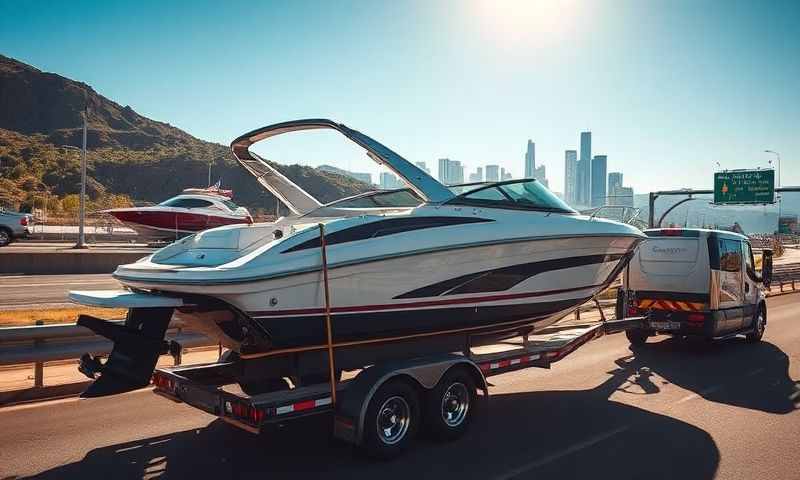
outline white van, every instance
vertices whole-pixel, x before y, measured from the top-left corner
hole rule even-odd
[[[626,332],[631,343],[637,345],[644,344],[649,336],[661,333],[684,336],[698,336],[710,339],[722,339],[744,334],[750,342],[760,341],[768,318],[762,276],[756,269],[751,246],[747,237],[732,232],[701,229],[651,229],[644,232],[649,238],[641,244],[623,275],[623,287],[618,298],[617,317],[642,315],[647,317],[646,327]],[[771,253],[765,251],[762,270],[768,278],[771,271]]]

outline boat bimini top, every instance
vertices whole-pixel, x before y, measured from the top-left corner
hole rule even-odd
[[[287,178],[266,160],[250,150],[251,145],[274,136],[297,131],[319,129],[330,129],[335,130],[366,150],[368,156],[379,165],[383,165],[405,181],[410,187],[425,203],[442,203],[453,198],[454,194],[446,187],[418,167],[380,143],[362,133],[328,119],[306,119],[279,123],[257,129],[242,135],[232,142],[231,149],[238,162],[296,215],[303,215],[320,208],[322,204],[307,192]]]

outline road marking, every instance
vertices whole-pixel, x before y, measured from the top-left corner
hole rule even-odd
[[[518,476],[528,471],[542,466],[577,452],[583,450],[612,437],[629,429],[628,425],[597,435],[577,444],[571,446],[559,452],[547,456],[517,468],[499,476],[494,478],[494,480],[507,480]]]
[[[709,387],[697,393],[693,393],[684,397],[676,402],[676,404],[680,404],[698,398],[703,397],[707,395],[715,392],[723,388],[725,385],[718,385]]]

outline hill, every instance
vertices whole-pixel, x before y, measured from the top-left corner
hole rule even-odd
[[[235,190],[235,201],[251,208],[274,211],[275,199],[236,163],[227,146],[201,140],[167,123],[153,120],[138,114],[129,106],[123,106],[99,94],[89,85],[52,73],[44,72],[11,58],[0,55],[0,203],[12,208],[29,207],[33,198],[46,192],[62,200],[80,189],[79,153],[63,146],[80,146],[84,105],[88,106],[87,162],[89,195],[98,207],[133,201],[159,202],[187,187],[202,186],[207,183],[208,167],[211,163],[214,179],[223,178],[223,187]],[[368,190],[369,186],[348,177],[297,165],[278,167],[284,174],[323,202]]]

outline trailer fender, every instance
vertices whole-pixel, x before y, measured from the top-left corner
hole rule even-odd
[[[483,391],[484,402],[488,401],[488,385],[482,372],[476,364],[464,356],[453,354],[445,354],[434,358],[428,357],[399,362],[392,362],[367,368],[356,376],[337,402],[334,434],[339,438],[354,444],[361,444],[363,440],[363,428],[368,406],[375,392],[385,383],[396,378],[405,377],[423,391],[433,389],[442,377],[451,369],[458,366],[467,369],[473,376],[479,389]]]

